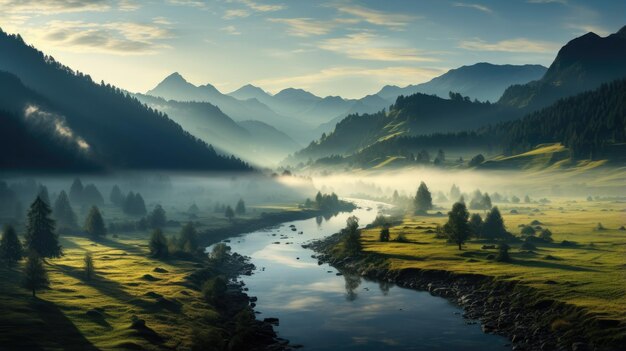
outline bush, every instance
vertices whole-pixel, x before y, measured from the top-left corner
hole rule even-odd
[[[89,281],[90,280],[92,279],[95,274],[95,269],[92,255],[90,252],[86,252],[84,256],[84,268],[85,280]]]
[[[202,289],[202,294],[206,301],[215,306],[217,306],[222,302],[223,298],[226,293],[227,289],[227,282],[225,278],[221,276],[218,276],[208,280],[203,284]]]
[[[390,233],[389,228],[385,227],[381,229],[379,239],[382,242],[388,242],[390,238]]]
[[[533,236],[536,234],[536,230],[531,226],[525,225],[521,230],[521,235],[524,236]]]
[[[503,243],[499,245],[499,250],[498,255],[495,259],[499,262],[510,262],[511,258],[508,251],[509,251],[510,247],[505,243]]]
[[[529,242],[524,242],[520,247],[521,250],[536,250],[537,248],[533,243]]]
[[[541,231],[539,235],[539,238],[546,242],[551,242],[553,241],[552,236],[552,232],[548,229],[546,228]]]

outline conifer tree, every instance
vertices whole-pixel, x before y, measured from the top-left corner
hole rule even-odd
[[[92,255],[91,252],[86,252],[84,258],[84,268],[85,280],[91,280],[95,274],[95,268]]]
[[[246,212],[246,208],[243,199],[241,199],[237,202],[236,206],[235,211],[237,215],[244,215]]]
[[[30,207],[27,217],[27,224],[25,237],[26,245],[29,251],[35,252],[41,258],[55,258],[62,256],[62,249],[58,241],[58,237],[55,231],[55,222],[50,217],[51,211],[49,206],[38,196]]]
[[[505,237],[507,233],[504,223],[503,219],[498,208],[499,207],[493,207],[488,213],[484,221],[483,226],[483,237],[490,239],[501,239]]]
[[[82,183],[80,179],[79,178],[75,178],[71,186],[69,196],[70,200],[75,204],[82,204],[83,200],[83,192],[84,188]]]
[[[2,238],[0,241],[0,260],[5,261],[9,266],[13,265],[23,258],[23,248],[21,243],[13,227],[9,225],[4,227]]]
[[[69,230],[77,228],[77,221],[76,216],[72,208],[68,197],[65,191],[63,190],[56,199],[53,210],[53,216],[56,220],[59,228],[59,230]]]
[[[167,238],[163,235],[162,230],[157,228],[153,232],[149,243],[150,253],[152,257],[159,258],[167,258],[169,254]]]
[[[225,217],[229,219],[228,220],[232,222],[233,218],[234,218],[235,214],[231,206],[227,206],[224,213]]]
[[[51,204],[49,194],[47,187],[43,185],[39,185],[38,192],[37,196],[38,195],[47,205],[50,205]]]
[[[192,253],[196,251],[198,247],[198,235],[195,227],[191,221],[182,227],[180,233],[179,237],[178,242],[179,249],[183,250],[187,252],[192,252]]]
[[[122,206],[125,200],[120,189],[118,185],[114,185],[110,193],[109,199],[111,203],[117,206]]]
[[[107,232],[103,218],[97,206],[92,206],[86,219],[84,227],[84,230],[95,240],[105,236]]]
[[[167,223],[165,210],[163,209],[161,205],[156,205],[152,212],[149,214],[148,218],[148,222],[151,228],[163,228],[166,224]]]
[[[421,182],[416,194],[414,201],[415,209],[415,213],[417,214],[419,213],[424,214],[433,207],[432,200],[432,196],[425,183]]]
[[[24,271],[24,277],[23,286],[27,289],[32,290],[32,296],[36,298],[36,291],[45,288],[49,286],[49,281],[47,273],[43,265],[41,258],[33,251],[29,256],[26,263]]]

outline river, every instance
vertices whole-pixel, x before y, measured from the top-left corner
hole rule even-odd
[[[339,275],[337,270],[326,264],[319,265],[311,250],[302,248],[302,244],[336,233],[345,226],[347,217],[354,215],[358,217],[361,225],[371,223],[376,216],[379,203],[363,200],[353,200],[360,208],[350,213],[342,213],[328,219],[316,218],[284,223],[279,226],[249,233],[233,239],[229,244],[233,251],[250,257],[257,268],[253,275],[242,278],[249,289],[248,294],[258,298],[255,309],[260,312],[257,318],[278,317],[281,324],[275,328],[281,338],[288,339],[293,344],[303,345],[305,350],[471,350],[482,351],[511,349],[506,338],[481,332],[480,324],[461,318],[462,310],[444,298],[432,296],[427,292],[402,288],[391,284],[368,281],[356,276]],[[292,230],[290,225],[295,225],[296,231]]]

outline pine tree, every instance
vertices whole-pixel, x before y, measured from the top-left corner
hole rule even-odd
[[[129,215],[133,215],[133,208],[134,204],[135,196],[134,192],[130,191],[125,198],[123,204],[122,209],[125,214]]]
[[[195,252],[198,247],[198,235],[195,227],[191,221],[182,227],[179,236],[178,243],[179,249],[189,252]]]
[[[84,230],[95,240],[105,236],[107,232],[103,218],[97,206],[92,206],[86,219],[84,227]]]
[[[316,193],[315,201],[318,207],[321,207],[323,198],[321,192],[318,191],[317,195]]]
[[[457,202],[453,205],[452,209],[448,214],[449,220],[444,226],[444,231],[448,237],[449,240],[457,244],[460,251],[462,249],[462,245],[469,237],[471,232],[468,220],[469,214],[464,203]]]
[[[35,252],[31,252],[29,256],[25,265],[23,286],[27,289],[32,290],[32,296],[36,298],[36,291],[45,288],[49,286],[49,281],[47,273],[44,267],[41,259]]]
[[[493,207],[488,213],[484,221],[483,226],[483,237],[490,239],[501,239],[505,237],[507,232],[504,223],[503,219],[498,208],[499,207]]]
[[[388,242],[390,238],[390,232],[388,227],[385,227],[381,229],[379,236],[379,241],[384,242]]]
[[[71,186],[69,196],[70,200],[75,204],[82,204],[83,200],[83,192],[84,188],[82,183],[80,179],[79,178],[75,178]]]
[[[229,219],[228,220],[232,222],[233,218],[234,218],[235,214],[231,206],[227,206],[224,213],[225,217]]]
[[[138,193],[136,193],[135,196],[133,203],[133,206],[135,214],[139,216],[143,216],[147,214],[147,212],[144,200],[142,196]]]
[[[243,199],[241,199],[237,202],[236,206],[235,211],[237,215],[245,215],[246,211],[245,203],[244,203]]]
[[[43,185],[39,185],[38,193],[37,195],[48,205],[50,205],[51,204],[49,194],[47,187]]]
[[[95,185],[93,184],[89,184],[84,188],[83,193],[83,200],[85,204],[93,206],[100,206],[104,205],[104,199],[102,195]]]
[[[414,201],[415,209],[415,214],[424,214],[433,207],[432,200],[432,196],[425,183],[421,182],[416,194]]]
[[[3,234],[2,238],[0,242],[0,260],[4,261],[10,266],[11,266],[21,260],[23,256],[23,248],[21,243],[13,227],[9,225],[4,227]]]
[[[151,228],[155,229],[156,228],[163,228],[166,224],[167,220],[166,219],[166,213],[164,209],[163,209],[161,205],[156,205],[152,212],[149,214],[148,218],[148,222]]]
[[[149,244],[150,252],[151,256],[158,258],[167,258],[169,254],[167,238],[162,233],[161,229],[155,229],[152,234]]]
[[[92,255],[91,252],[86,252],[84,256],[84,268],[85,280],[89,281],[90,280],[92,279],[95,274],[95,268]]]
[[[51,212],[50,208],[41,198],[37,197],[31,206],[28,213],[25,239],[28,250],[35,252],[40,258],[59,257],[62,255],[62,249],[58,241],[58,237],[55,231],[55,222],[50,217]]]
[[[110,193],[110,194],[109,198],[111,203],[117,206],[122,206],[125,200],[120,189],[118,185],[114,185]]]
[[[475,237],[481,237],[482,233],[483,221],[481,216],[477,213],[473,213],[470,218],[469,223],[471,234]]]
[[[70,204],[69,199],[65,191],[61,191],[55,202],[53,210],[53,216],[56,220],[58,224],[59,230],[71,230],[77,228],[77,221],[76,216]]]

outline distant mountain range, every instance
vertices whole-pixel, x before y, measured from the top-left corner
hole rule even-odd
[[[215,106],[206,102],[183,102],[171,100],[135,93],[135,97],[152,108],[156,109],[165,113],[186,130],[191,131],[194,135],[211,144],[216,148],[226,153],[238,155],[250,163],[257,165],[266,165],[274,163],[301,147],[301,146],[284,133],[261,121],[244,121],[236,122]]]
[[[496,65],[488,63],[479,63],[454,69],[423,84],[412,85],[402,88],[395,86],[385,86],[376,94],[387,100],[393,100],[401,95],[408,96],[416,93],[433,94],[443,98],[448,98],[449,92],[459,93],[465,96],[482,101],[497,101],[508,87],[515,84],[522,84],[539,79],[545,74],[547,68],[540,65]]]
[[[248,166],[237,158],[220,156],[212,147],[188,133],[164,114],[148,108],[119,89],[108,85],[94,83],[88,75],[77,73],[27,44],[18,36],[0,32],[0,71],[8,72],[0,75],[0,107],[2,123],[0,162],[4,170],[18,170],[23,169],[57,171],[139,169],[198,170],[249,170]]]
[[[603,38],[591,32],[572,40],[560,49],[555,59],[545,74],[541,79],[522,85],[514,85],[508,88],[499,101],[500,104],[522,108],[530,111],[547,106],[561,98],[596,88],[603,83],[626,76],[626,26],[615,33]]]
[[[349,116],[339,122],[334,130],[295,154],[289,161],[303,161],[335,155],[348,156],[366,149],[376,149],[376,145],[382,143],[390,144],[394,138],[418,138],[431,134],[478,130],[483,127],[517,119],[526,114],[552,104],[559,99],[587,90],[596,88],[601,84],[626,77],[626,29],[622,28],[619,32],[603,38],[591,33],[573,40],[562,48],[551,66],[540,79],[521,85],[515,85],[508,88],[500,100],[496,104],[474,102],[469,98],[456,93],[445,99],[420,93],[398,98],[387,114],[381,113]],[[498,67],[492,65],[478,64],[473,66],[465,67],[433,80],[440,82],[449,80],[459,72]],[[529,136],[522,139],[520,146],[526,150],[535,140]],[[582,126],[576,137],[585,140],[589,137]],[[624,85],[619,85],[611,89],[613,96]],[[386,93],[393,95],[401,90],[387,89]],[[465,138],[461,144],[474,142],[473,138]],[[542,67],[530,66],[520,67],[530,67],[540,73]],[[564,122],[560,127],[571,128]],[[531,128],[530,124],[524,124],[525,128]],[[578,106],[590,106],[582,103]],[[553,115],[557,109],[553,108]]]

